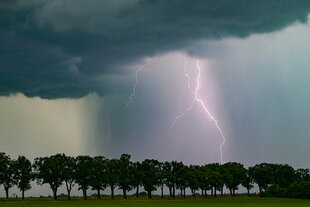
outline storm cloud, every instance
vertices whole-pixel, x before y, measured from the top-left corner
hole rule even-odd
[[[75,0],[44,1],[32,0],[27,1],[15,0],[6,0],[0,2],[0,96],[20,92],[30,97],[37,96],[44,98],[81,97],[91,92],[95,92],[102,96],[113,93],[124,94],[129,94],[128,80],[124,78],[132,66],[146,57],[158,55],[173,51],[183,51],[191,55],[200,56],[199,52],[193,50],[192,45],[204,40],[205,41],[217,40],[230,37],[244,38],[256,33],[266,33],[280,30],[291,24],[298,22],[306,23],[310,9],[310,2],[305,0],[293,1],[288,0],[250,1],[195,1],[189,2],[185,0],[173,1],[134,0],[130,1],[109,1],[95,0],[91,1]]]

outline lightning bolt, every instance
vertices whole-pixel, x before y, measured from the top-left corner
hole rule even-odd
[[[224,163],[223,159],[223,155],[222,148],[226,141],[226,139],[223,132],[220,127],[217,120],[215,118],[209,111],[203,99],[199,94],[200,86],[201,70],[199,64],[199,59],[197,59],[196,65],[197,69],[197,73],[198,73],[196,81],[196,87],[194,91],[192,89],[192,91],[194,95],[193,99],[189,107],[187,108],[181,113],[175,117],[175,118],[169,127],[169,131],[168,136],[170,136],[173,128],[177,121],[181,118],[187,113],[193,109],[194,105],[194,103],[198,103],[214,124],[219,133],[222,138],[222,141],[219,148],[220,150],[220,159],[221,163]],[[184,58],[184,65],[185,63],[184,69],[184,73],[186,77],[188,80],[188,88],[191,89],[190,84],[190,76],[187,72],[187,63],[185,57]]]
[[[143,70],[146,65],[149,65],[150,61],[150,58],[148,58],[147,61],[147,63],[140,66],[135,72],[135,82],[132,88],[132,92],[126,105],[126,109],[127,109],[129,105],[133,103],[133,98],[136,94],[136,88],[138,84],[138,74]]]
[[[195,102],[195,100],[194,100],[190,103],[192,104],[181,113],[175,117],[175,118],[169,127],[168,137],[169,136],[171,136],[172,130],[178,119],[182,118],[185,114],[192,110]]]
[[[185,114],[192,110],[194,106],[195,100],[193,100],[188,108],[187,108],[181,113],[175,117],[175,118],[169,127],[168,134],[168,136],[171,136],[172,130],[174,126],[178,120],[178,119],[182,118]],[[188,90],[189,88],[194,95],[194,92],[190,86],[190,81],[191,79],[189,74],[187,70],[187,63],[186,58],[187,57],[183,56],[184,66],[184,74],[187,79],[187,82]]]
[[[188,89],[191,89],[190,84],[190,76],[187,71],[187,62],[185,56],[183,56],[184,64],[184,72],[185,76],[187,79],[187,83]]]
[[[220,160],[223,164],[224,163],[223,158],[222,148],[226,141],[226,139],[223,132],[218,124],[218,122],[214,117],[209,111],[206,105],[203,100],[199,95],[200,84],[201,70],[199,66],[199,59],[197,59],[197,63],[196,63],[198,75],[197,78],[197,83],[195,91],[195,97],[194,95],[195,100],[199,103],[205,112],[208,116],[213,122],[215,126],[220,134],[222,138],[222,141],[220,145]]]

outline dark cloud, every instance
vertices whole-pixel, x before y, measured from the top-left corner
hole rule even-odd
[[[175,50],[187,51],[191,44],[200,40],[206,40],[219,39],[227,37],[246,37],[252,34],[270,32],[279,30],[295,22],[306,22],[310,9],[310,2],[305,0],[295,1],[291,0],[245,1],[194,1],[190,2],[185,0],[173,1],[136,0],[130,1],[105,1],[97,0],[89,1],[77,0],[41,1],[34,0],[24,1],[13,0],[15,1],[1,1],[0,6],[0,95],[6,95],[16,92],[21,92],[29,96],[40,96],[46,98],[71,97],[79,97],[91,92],[96,92],[102,95],[112,91],[126,92],[126,86],[124,81],[106,79],[98,80],[99,75],[115,73],[124,73],[124,63],[129,64],[140,60],[141,58]],[[117,87],[111,86],[117,82]]]

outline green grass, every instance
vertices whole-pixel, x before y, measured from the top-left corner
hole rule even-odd
[[[32,206],[37,207],[41,206],[52,207],[79,207],[84,206],[97,207],[101,206],[106,207],[125,207],[129,206],[136,207],[161,207],[165,206],[170,207],[310,207],[310,200],[295,199],[275,198],[254,198],[238,197],[236,198],[229,198],[207,199],[189,199],[183,200],[179,199],[173,200],[163,200],[159,199],[149,200],[145,199],[137,200],[133,199],[123,200],[99,200],[91,200],[85,201],[77,199],[73,199],[72,201],[69,201],[61,199],[57,201],[52,200],[47,198],[43,199],[34,198],[23,201],[16,199],[12,199],[6,200],[4,199],[0,200],[0,207],[13,207]]]

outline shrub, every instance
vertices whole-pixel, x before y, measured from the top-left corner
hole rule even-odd
[[[293,183],[289,186],[287,195],[290,197],[295,198],[310,198],[310,182],[306,181],[302,181],[304,182],[295,182]]]

